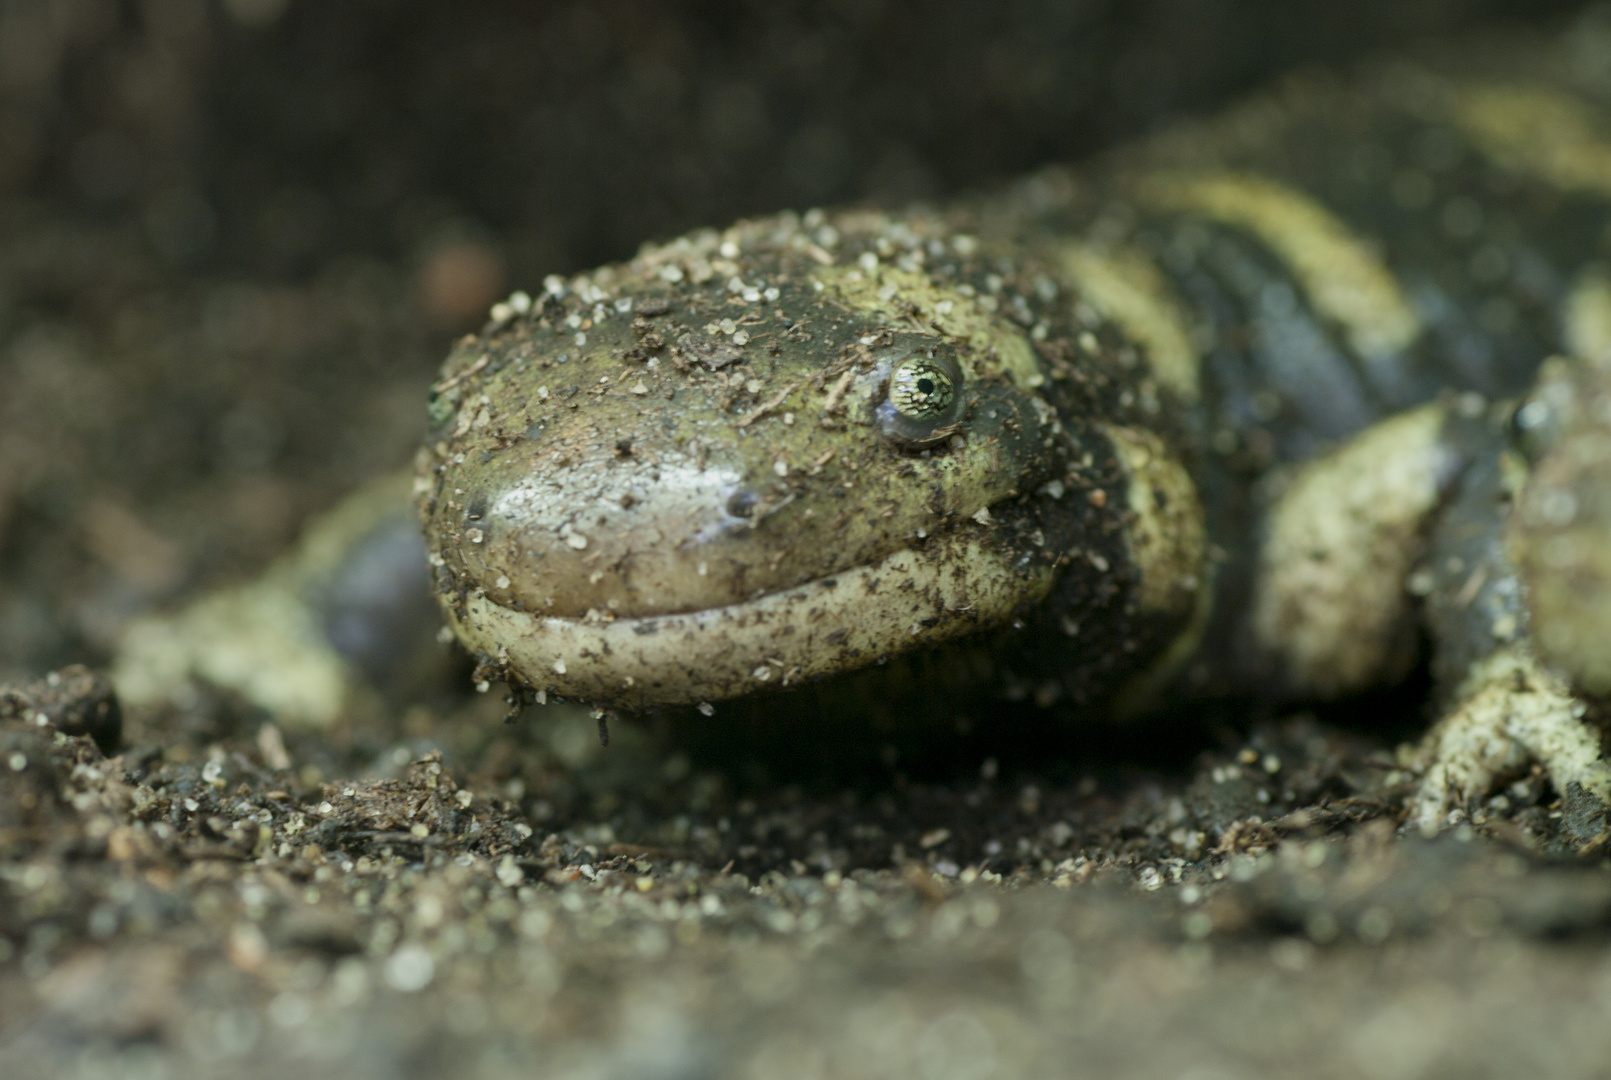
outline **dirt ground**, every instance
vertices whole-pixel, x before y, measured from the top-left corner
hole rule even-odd
[[[936,197],[1091,150],[1225,100],[1296,64],[1346,58],[1503,17],[1545,19],[1575,6],[1448,0],[1338,5],[1250,0],[711,5],[141,0],[0,0],[0,1076],[392,1076],[758,1077],[1413,1077],[1611,1074],[1611,896],[1606,823],[1527,776],[1434,840],[1399,833],[1409,783],[1393,753],[1420,721],[1417,689],[1314,717],[1225,709],[1125,731],[991,729],[822,756],[808,730],[758,740],[624,719],[604,749],[586,712],[553,706],[503,724],[503,702],[460,681],[316,731],[282,730],[239,702],[204,690],[180,709],[123,712],[99,672],[128,620],[256,572],[341,492],[406,460],[422,425],[425,388],[448,343],[507,289],[630,253],[641,240],[786,205]]]

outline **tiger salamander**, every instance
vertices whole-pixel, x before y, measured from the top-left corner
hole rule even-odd
[[[1351,79],[1305,75],[1215,119],[1167,132],[1085,166],[1045,169],[998,195],[895,213],[853,209],[780,214],[645,247],[635,259],[514,295],[453,349],[434,388],[415,481],[438,597],[453,631],[483,666],[542,700],[575,699],[609,709],[829,702],[847,684],[868,712],[934,718],[1005,696],[1080,716],[1125,715],[1196,697],[1247,693],[1274,700],[1337,699],[1403,678],[1430,633],[1442,717],[1412,762],[1423,777],[1416,813],[1425,826],[1518,766],[1542,761],[1558,786],[1611,797],[1594,720],[1611,675],[1596,639],[1608,613],[1604,429],[1597,366],[1611,359],[1611,84],[1555,48],[1467,47],[1456,61],[1385,64]]]

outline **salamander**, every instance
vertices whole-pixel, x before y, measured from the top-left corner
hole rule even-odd
[[[1427,828],[1522,764],[1541,760],[1559,786],[1611,797],[1594,719],[1611,679],[1587,637],[1606,607],[1588,598],[1606,547],[1561,501],[1596,503],[1598,413],[1566,407],[1611,354],[1611,128],[1607,84],[1566,45],[1493,44],[1342,76],[1299,75],[1221,116],[1171,130],[1083,165],[1047,168],[996,194],[898,212],[857,209],[780,213],[645,246],[634,259],[512,295],[451,352],[434,387],[413,483],[441,611],[487,679],[506,678],[537,700],[574,699],[605,709],[738,709],[936,723],[1007,698],[1081,718],[1137,715],[1169,703],[1236,694],[1285,701],[1336,699],[1402,680],[1431,634],[1441,718],[1409,765],[1423,776],[1415,813]]]

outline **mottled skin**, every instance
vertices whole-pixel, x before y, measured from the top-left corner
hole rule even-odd
[[[1560,112],[1560,91],[1516,81],[1514,55],[1466,61],[1460,80],[1401,66],[1345,84],[1303,79],[1218,121],[1158,138],[1086,171],[1051,170],[996,198],[936,212],[785,215],[694,236],[565,284],[454,350],[438,388],[420,484],[442,597],[465,643],[535,689],[620,707],[710,701],[818,679],[993,627],[1035,624],[1016,661],[1053,700],[1153,699],[1185,668],[1204,690],[1347,694],[1400,674],[1414,657],[1413,609],[1397,585],[1472,453],[1441,430],[1439,405],[1407,443],[1380,436],[1340,466],[1355,506],[1323,537],[1261,520],[1306,458],[1452,386],[1500,398],[1522,392],[1540,358],[1560,345],[1559,314],[1573,279],[1594,257],[1606,200],[1505,160],[1507,111]],[[965,406],[944,430],[915,444],[887,431],[891,362],[926,344],[960,364]],[[1324,476],[1298,489],[1322,507],[1343,481]],[[840,582],[853,573],[880,575],[877,603]],[[1376,456],[1422,462],[1385,481]],[[1386,581],[1365,612],[1355,593]],[[1158,463],[1180,483],[1137,476]]]
[[[1529,762],[1541,762],[1559,786],[1611,797],[1596,717],[1611,680],[1603,648],[1610,590],[1606,364],[1611,363],[1611,85],[1597,59],[1611,47],[1591,29],[1551,46],[1465,45],[1454,58],[1388,65],[1350,80],[1299,78],[1215,120],[1161,135],[1085,168],[1045,170],[998,195],[933,210],[786,214],[696,234],[498,306],[486,330],[457,344],[435,389],[415,483],[440,600],[453,630],[493,678],[608,709],[740,703],[760,719],[942,725],[988,715],[1002,697],[1083,716],[1134,714],[1167,702],[1234,693],[1284,701],[1341,697],[1401,679],[1432,641],[1441,721],[1406,765],[1422,778],[1415,815],[1428,829]],[[180,631],[162,670],[199,670]]]

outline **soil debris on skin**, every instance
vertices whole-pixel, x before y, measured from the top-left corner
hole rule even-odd
[[[1399,834],[1412,786],[1382,746],[1304,715],[1258,728],[1243,743],[1176,772],[1048,776],[990,761],[966,777],[822,793],[803,783],[746,793],[645,726],[621,720],[611,749],[598,747],[587,710],[550,705],[513,726],[496,724],[490,697],[477,696],[386,746],[349,731],[321,737],[351,748],[334,783],[301,760],[308,738],[249,733],[161,745],[161,716],[137,716],[117,756],[25,709],[0,723],[0,1058],[7,1076],[123,1075],[141,1063],[174,1075],[231,1075],[386,1076],[405,1062],[454,1075],[952,1076],[934,1062],[967,1062],[966,1076],[1052,1075],[1070,1055],[1103,1058],[1106,1075],[1159,1076],[1160,1061],[1276,1062],[1332,1053],[1339,1067],[1313,1075],[1382,1075],[1429,1054],[1483,1076],[1495,1060],[1534,1061],[1521,1038],[1546,1003],[1559,1024],[1600,1015],[1611,888],[1603,856],[1581,857],[1567,801],[1525,776],[1460,827],[1430,841]],[[34,686],[0,689],[0,701],[29,701],[47,687],[61,717],[105,706],[104,686],[84,672],[63,672]],[[1592,1075],[1588,1038],[1581,1063],[1551,1075]]]
[[[304,520],[410,458],[441,357],[504,293],[628,256],[642,241],[795,206],[939,199],[1134,136],[1185,110],[1204,113],[1291,69],[1507,16],[1529,22],[1578,10],[1574,0],[1379,0],[1336,6],[1280,0],[822,5],[359,4],[305,0],[59,0],[8,4],[0,18],[0,1077],[384,1079],[400,1076],[734,1078],[1109,1076],[1118,1078],[1602,1076],[1611,1057],[1608,826],[1585,801],[1523,774],[1436,840],[1403,833],[1412,782],[1370,708],[1261,725],[1236,715],[1227,738],[1157,726],[1116,751],[1085,731],[1062,732],[1049,748],[936,735],[937,755],[905,748],[851,783],[751,760],[701,734],[612,717],[607,751],[587,710],[548,705],[503,725],[501,695],[458,687],[343,715],[324,729],[273,723],[239,694],[198,683],[163,708],[120,707],[102,673],[131,622],[257,575],[292,544]],[[707,317],[648,301],[636,311],[637,347],[683,360],[671,323]],[[692,341],[688,363],[732,369],[723,349],[776,347],[761,333],[740,347]],[[778,420],[781,385],[752,391],[755,431]],[[806,732],[780,756],[814,760],[828,750]]]

